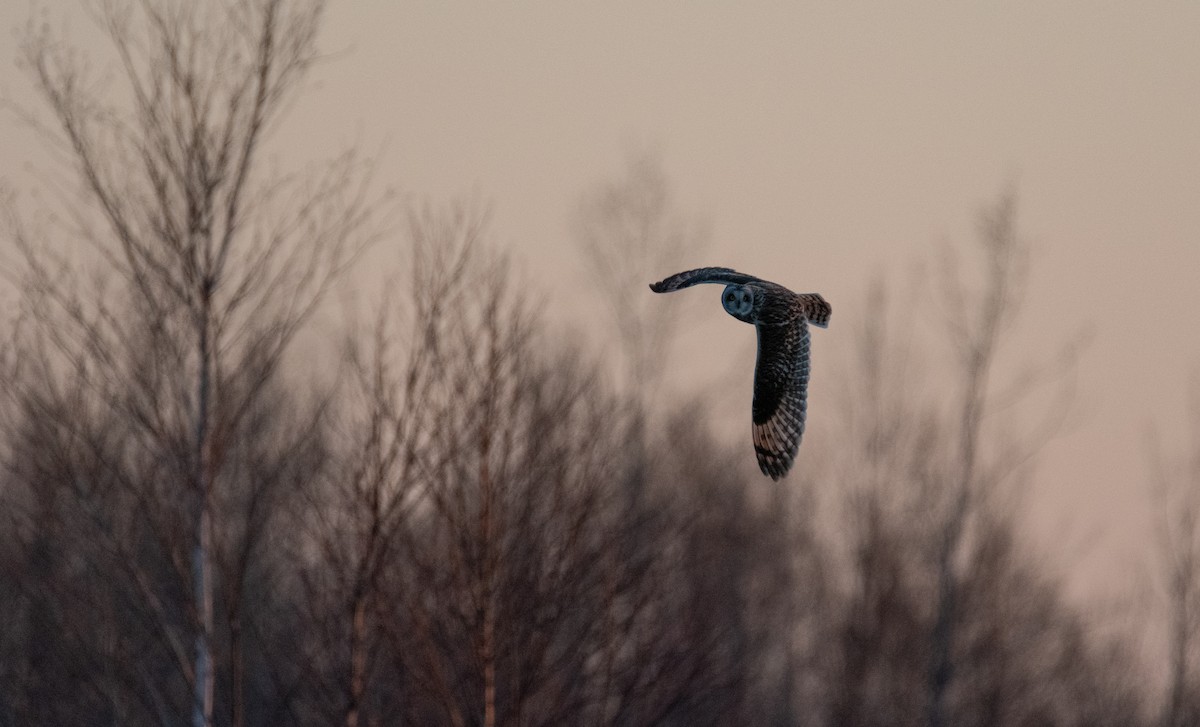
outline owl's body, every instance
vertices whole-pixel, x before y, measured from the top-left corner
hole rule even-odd
[[[702,268],[676,274],[650,286],[654,292],[665,293],[704,283],[727,283],[721,302],[728,313],[739,320],[755,325],[759,339],[752,409],[753,442],[760,469],[775,480],[782,478],[792,466],[805,426],[807,402],[807,388],[810,372],[810,338],[808,323],[825,329],[830,321],[831,307],[819,294],[797,294],[780,285],[725,268]]]

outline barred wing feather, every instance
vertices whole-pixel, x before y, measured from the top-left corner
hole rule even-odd
[[[807,388],[810,371],[810,336],[806,320],[798,319],[788,325],[758,325],[758,356],[755,374],[752,413],[754,447],[761,470],[776,481],[782,478],[792,466],[805,427]]]

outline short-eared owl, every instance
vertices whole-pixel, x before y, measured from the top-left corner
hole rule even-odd
[[[701,283],[726,283],[722,298],[723,307],[731,316],[756,326],[758,345],[752,408],[753,442],[759,465],[763,473],[777,481],[785,475],[793,463],[805,427],[807,388],[810,372],[810,338],[808,323],[823,328],[828,326],[832,308],[820,295],[813,293],[797,294],[777,284],[721,267],[707,267],[679,273],[649,286],[655,293],[667,293]]]

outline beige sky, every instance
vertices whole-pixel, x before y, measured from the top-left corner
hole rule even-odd
[[[1143,434],[1156,421],[1170,442],[1182,444],[1185,383],[1200,366],[1200,285],[1200,2],[815,3],[801,2],[516,3],[332,2],[321,45],[334,56],[318,68],[277,138],[280,161],[337,151],[343,144],[385,145],[379,177],[420,200],[475,194],[493,204],[495,236],[511,246],[554,306],[588,315],[576,294],[583,268],[570,242],[570,215],[585,187],[619,172],[630,142],[659,147],[684,209],[701,212],[712,225],[713,249],[705,258],[680,265],[723,264],[827,296],[835,310],[831,328],[817,337],[812,417],[834,417],[834,398],[819,388],[861,317],[866,284],[879,271],[900,279],[913,261],[930,256],[943,239],[968,240],[976,210],[1012,181],[1019,191],[1022,227],[1035,244],[1031,286],[1009,363],[1042,359],[1077,330],[1090,325],[1096,335],[1081,364],[1074,428],[1047,445],[1030,502],[1032,530],[1081,595],[1128,593],[1151,551]],[[0,143],[0,177],[20,189],[33,154],[27,137],[6,116]],[[754,345],[750,336],[730,323],[731,348],[689,375],[707,381]],[[12,64],[15,43],[6,31],[0,68],[0,89],[20,100],[27,86]],[[28,16],[23,0],[0,3],[0,24],[11,29]],[[912,326],[933,330],[937,320],[913,310]],[[647,271],[647,283],[675,270]],[[86,39],[82,15],[70,25]],[[72,16],[56,4],[50,17]]]

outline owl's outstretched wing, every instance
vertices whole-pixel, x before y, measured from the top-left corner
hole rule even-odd
[[[719,267],[706,267],[677,273],[649,286],[651,290],[657,293],[671,292],[694,285],[706,283],[743,284],[758,282],[763,282],[759,278],[737,272],[729,268]]]
[[[775,480],[782,478],[792,466],[805,426],[807,389],[810,372],[810,336],[807,323],[802,316],[785,325],[757,324],[758,349],[752,409],[753,441],[758,462],[763,473]]]

